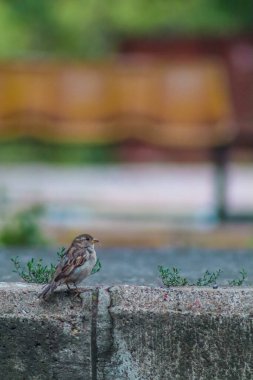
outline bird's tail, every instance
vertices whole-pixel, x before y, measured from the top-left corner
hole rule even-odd
[[[44,298],[42,299],[47,300],[57,287],[59,285],[54,281],[50,283],[45,286],[44,287],[38,297],[40,298]]]

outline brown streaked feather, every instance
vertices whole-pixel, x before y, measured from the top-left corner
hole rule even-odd
[[[53,280],[55,282],[57,282],[67,277],[78,267],[84,264],[86,260],[87,260],[89,255],[88,252],[83,249],[83,248],[79,249],[76,247],[71,246],[66,253],[62,261],[58,266],[55,273]]]

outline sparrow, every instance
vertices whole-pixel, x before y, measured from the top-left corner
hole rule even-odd
[[[45,286],[39,295],[39,296],[45,300],[47,300],[57,287],[65,283],[70,291],[70,284],[73,284],[77,293],[78,293],[77,285],[90,275],[93,268],[96,263],[97,258],[96,253],[94,246],[95,243],[100,242],[88,234],[83,234],[76,237],[73,241],[60,262],[56,268],[55,272],[50,283]]]

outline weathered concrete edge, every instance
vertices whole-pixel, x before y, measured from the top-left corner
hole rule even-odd
[[[107,287],[92,287],[84,288],[82,293],[83,307],[77,299],[68,294],[64,289],[59,289],[49,302],[40,301],[37,296],[42,286],[22,283],[0,283],[0,317],[11,321],[14,316],[21,319],[40,320],[51,320],[53,326],[58,326],[58,330],[69,336],[69,340],[73,345],[77,345],[77,353],[83,345],[85,353],[83,358],[73,357],[74,366],[73,371],[77,365],[84,370],[86,379],[97,380],[117,378],[125,379],[141,379],[140,362],[136,364],[134,359],[129,353],[124,335],[124,326],[120,323],[121,319],[128,321],[132,316],[137,324],[142,320],[141,330],[149,329],[152,315],[162,320],[165,325],[159,325],[162,329],[172,322],[166,316],[175,316],[180,322],[180,316],[185,316],[193,324],[194,319],[202,316],[211,319],[215,316],[232,319],[239,317],[247,321],[253,320],[253,288],[221,288],[215,289],[198,287],[166,288],[152,288],[144,286],[131,286],[127,285]],[[59,359],[59,363],[63,362],[61,350],[54,353]],[[39,367],[34,369],[35,374],[40,371]],[[85,366],[81,365],[85,357],[86,362]],[[196,322],[196,328],[201,329]],[[90,358],[86,355],[90,351]],[[143,346],[144,351],[149,349]],[[62,377],[63,380],[70,377]],[[64,372],[60,371],[61,377]],[[141,314],[142,319],[138,319]]]
[[[120,310],[130,313],[135,313],[138,311],[152,313],[180,313],[203,314],[227,315],[231,316],[236,315],[253,316],[253,287],[221,287],[217,289],[210,287],[192,287],[151,288],[144,286],[132,286],[125,285],[121,286],[113,286],[108,289],[111,297],[110,308],[110,312]]]
[[[100,319],[105,312],[122,309],[130,313],[136,313],[139,309],[143,312],[162,313],[166,312],[189,313],[197,314],[202,313],[213,314],[246,315],[253,316],[253,287],[220,287],[216,290],[211,287],[185,287],[157,288],[145,286],[125,285],[119,285],[115,286],[91,286],[81,288],[82,295],[91,294],[96,306],[93,311]],[[14,283],[4,282],[0,282],[0,294],[2,293],[15,295],[16,302],[11,304],[11,310],[9,303],[2,302],[0,313],[1,316],[7,311],[5,307],[8,304],[8,313],[15,311],[20,311],[18,304],[19,296],[29,295],[38,304],[42,304],[46,305],[45,312],[55,310],[55,296],[47,302],[41,301],[37,297],[43,285],[28,284],[21,282]],[[60,288],[55,294],[57,298],[57,311],[59,308],[59,296],[62,301],[70,297],[65,288]],[[30,303],[30,314],[35,316],[34,304]],[[1,301],[9,299],[1,297]],[[26,300],[22,298],[22,301]]]
[[[223,288],[215,289],[211,288],[193,287],[171,288],[167,289],[129,286],[118,286],[107,289],[110,293],[110,306],[108,310],[110,314],[112,323],[112,345],[110,361],[105,364],[103,372],[107,375],[98,379],[145,380],[158,380],[191,379],[219,380],[224,379],[245,380],[253,378],[253,368],[252,364],[253,346],[253,288]]]

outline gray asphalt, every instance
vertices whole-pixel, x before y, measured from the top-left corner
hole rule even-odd
[[[214,250],[187,248],[170,248],[148,249],[108,248],[104,249],[98,248],[97,253],[102,265],[102,269],[84,282],[88,285],[99,285],[130,284],[156,286],[162,285],[158,275],[157,265],[171,266],[182,269],[182,275],[186,276],[193,282],[205,272],[205,270],[214,271],[222,268],[223,272],[217,283],[221,285],[227,284],[227,281],[238,277],[238,272],[243,268],[248,272],[248,279],[245,285],[249,285],[253,284],[253,250],[229,250]],[[20,281],[19,276],[13,272],[13,265],[10,258],[18,255],[22,264],[33,258],[43,258],[45,263],[56,262],[56,253],[57,249],[12,249],[0,248],[0,281]]]

